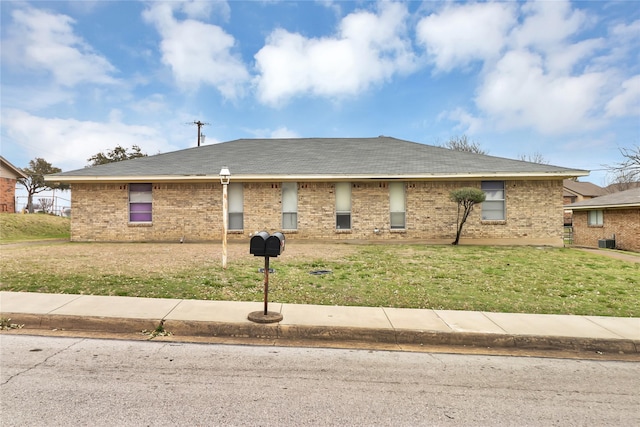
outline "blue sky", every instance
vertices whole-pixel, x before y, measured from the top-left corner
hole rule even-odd
[[[635,1],[601,2],[467,2],[199,1],[5,1],[1,1],[1,115],[2,155],[19,168],[38,156],[67,171],[85,166],[90,155],[116,147],[138,145],[149,155],[196,146],[196,119],[208,123],[203,129],[206,145],[240,138],[269,137],[366,137],[384,135],[437,146],[464,133],[492,155],[513,158],[539,153],[551,164],[594,171],[587,179],[599,185],[608,184],[603,165],[623,160],[619,150],[640,144],[640,9]]]

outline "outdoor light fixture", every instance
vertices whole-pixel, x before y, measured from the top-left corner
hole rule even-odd
[[[229,184],[231,174],[227,166],[223,166],[219,173],[221,184],[225,185]]]
[[[230,179],[231,174],[227,166],[223,166],[219,173],[220,179],[223,189],[223,221],[222,244],[222,265],[223,269],[227,269],[227,242],[228,220],[228,194],[227,189]]]

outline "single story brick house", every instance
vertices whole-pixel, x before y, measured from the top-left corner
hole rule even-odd
[[[573,210],[573,222],[574,226],[573,235],[574,244],[579,246],[594,247],[613,247],[619,249],[640,252],[640,187],[614,193],[575,203],[567,206]]]
[[[16,189],[17,180],[23,178],[27,178],[27,175],[20,169],[16,167],[3,157],[0,155],[0,213],[15,213],[16,209],[15,189]]]
[[[563,182],[564,187],[563,196],[563,202],[565,205],[583,201],[589,199],[607,194],[607,190],[592,183],[588,182],[581,182],[569,179],[565,179]],[[564,216],[564,224],[568,226],[572,225],[572,211],[569,209],[565,209]]]
[[[365,138],[242,139],[49,175],[46,181],[70,183],[72,190],[71,240],[78,241],[203,241],[221,240],[223,223],[222,185],[219,176],[221,169],[227,166],[231,174],[228,190],[228,239],[247,239],[257,231],[281,231],[290,239],[351,240],[381,241],[390,240],[450,242],[455,238],[457,205],[448,198],[451,190],[467,186],[481,188],[487,195],[486,201],[472,213],[464,228],[461,243],[490,241],[508,244],[540,244],[561,246],[563,231],[563,179],[587,175],[588,171],[469,153],[382,136]]]

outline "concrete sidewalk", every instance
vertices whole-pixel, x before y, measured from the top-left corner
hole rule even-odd
[[[0,318],[11,318],[11,323],[24,324],[24,330],[57,330],[131,334],[154,330],[161,326],[174,337],[203,337],[268,339],[276,342],[293,341],[327,341],[373,344],[452,346],[540,350],[583,351],[628,354],[640,354],[640,318],[621,318],[590,316],[494,313],[438,310],[305,305],[269,303],[268,310],[283,314],[283,320],[277,323],[265,324],[251,322],[246,318],[250,312],[263,310],[263,303],[141,298],[126,297],[10,292],[2,291],[0,295]]]

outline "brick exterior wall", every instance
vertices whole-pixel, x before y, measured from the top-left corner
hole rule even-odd
[[[355,240],[432,240],[453,241],[456,230],[456,204],[449,200],[449,191],[466,186],[480,187],[480,181],[452,181],[444,182],[418,181],[405,183],[406,209],[406,230],[390,230],[389,187],[387,182],[352,182],[352,226],[351,230],[335,230],[335,184],[328,182],[298,182],[298,230],[282,230],[281,182],[243,183],[244,209],[244,231],[230,231],[227,238],[248,240],[251,233],[262,230],[272,231],[284,231],[288,239]],[[222,227],[222,191],[220,182],[205,183],[167,183],[153,184],[153,224],[130,224],[128,220],[128,184],[72,184],[72,241],[178,241],[182,236],[187,241],[220,240]],[[542,181],[505,181],[506,220],[485,222],[480,219],[480,205],[475,208],[464,227],[461,242],[485,239],[496,239],[515,244],[548,244],[558,246],[562,244],[563,220],[562,180],[546,180]]]
[[[4,177],[0,177],[0,213],[15,213],[15,189],[17,180],[13,178]]]
[[[574,234],[573,238],[575,246],[598,247],[598,240],[603,239],[611,239],[615,234],[616,246],[617,249],[640,252],[640,208],[632,209],[614,209],[604,210],[603,215],[603,226],[588,226],[588,211],[584,210],[576,210],[573,213],[574,229]]]

